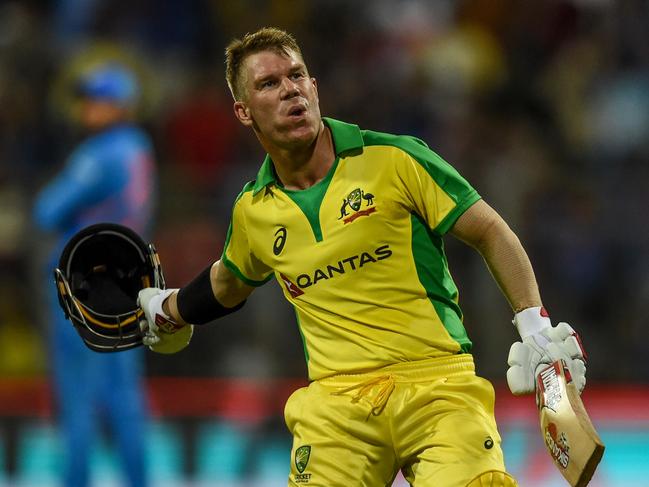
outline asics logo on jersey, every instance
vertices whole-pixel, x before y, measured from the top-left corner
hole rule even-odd
[[[273,244],[273,252],[275,256],[279,255],[282,251],[286,242],[287,232],[286,227],[280,227],[275,233],[276,238]]]
[[[376,208],[374,205],[374,195],[371,193],[367,193],[360,188],[356,188],[348,194],[346,198],[343,199],[343,203],[340,210],[340,215],[338,220],[342,219],[344,224],[350,223],[362,216],[367,216],[375,212]],[[366,209],[361,210],[363,199],[366,204]],[[352,214],[348,215],[347,209],[353,210]]]
[[[372,252],[365,252],[342,259],[334,264],[330,264],[323,268],[318,268],[308,274],[304,273],[297,276],[296,282],[298,287],[303,289],[316,284],[320,281],[330,279],[346,273],[350,271],[355,271],[360,269],[365,265],[386,259],[392,255],[392,251],[387,243],[377,248]]]

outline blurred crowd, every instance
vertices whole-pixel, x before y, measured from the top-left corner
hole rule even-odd
[[[253,136],[237,124],[224,78],[223,51],[229,40],[264,25],[274,25],[295,33],[311,73],[317,79],[323,114],[375,130],[416,135],[457,168],[506,219],[526,246],[536,271],[544,301],[554,320],[568,321],[581,332],[589,357],[590,382],[649,382],[649,355],[643,349],[649,338],[649,228],[643,215],[649,205],[649,4],[643,0],[556,0],[543,2],[510,0],[240,0],[235,2],[212,0],[72,0],[48,1],[1,1],[0,7],[0,376],[44,375],[47,363],[43,317],[40,308],[44,287],[54,285],[35,278],[49,241],[36,231],[29,217],[35,192],[62,166],[66,153],[81,136],[75,128],[70,79],[84,62],[102,57],[118,57],[136,67],[145,91],[139,114],[154,142],[162,180],[154,236],[169,286],[180,287],[220,256],[232,203],[246,181],[253,179],[264,156]],[[210,327],[199,329],[191,346],[174,357],[148,355],[148,374],[241,377],[305,377],[303,349],[293,313],[283,302],[277,285],[271,282],[254,294],[243,310]],[[515,337],[509,308],[478,254],[449,237],[447,251],[480,372],[496,382],[503,382],[508,347]]]

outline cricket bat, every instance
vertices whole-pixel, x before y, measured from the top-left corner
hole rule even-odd
[[[591,422],[582,402],[578,391],[563,360],[559,360],[543,368],[537,375],[536,400],[539,411],[541,432],[545,444],[557,468],[572,487],[584,487],[588,485],[603,455],[605,447]]]

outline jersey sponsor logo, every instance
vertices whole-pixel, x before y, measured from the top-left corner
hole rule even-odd
[[[287,231],[285,227],[280,227],[275,233],[276,238],[273,244],[273,251],[274,255],[278,256],[282,251],[286,242],[287,235]]]
[[[296,467],[299,473],[302,474],[306,468],[310,459],[311,447],[310,445],[304,445],[297,448],[295,452],[295,459],[294,459]]]
[[[371,193],[367,193],[360,188],[356,188],[347,195],[343,200],[338,220],[343,220],[344,225],[350,223],[362,216],[368,216],[376,211],[376,207],[374,205],[374,195]],[[364,200],[366,204],[366,208],[361,210]],[[352,214],[348,214],[348,209],[354,210]]]
[[[287,290],[293,298],[299,297],[300,295],[304,294],[304,291],[303,291],[298,287],[287,277],[284,274],[280,273],[280,276]]]
[[[378,261],[386,259],[392,255],[392,251],[387,243],[377,248],[372,252],[365,252],[342,259],[334,264],[330,264],[322,268],[318,268],[311,272],[298,275],[296,279],[298,288],[303,289],[316,284],[320,281],[330,279],[346,273],[350,271],[355,271],[370,263],[374,263]]]

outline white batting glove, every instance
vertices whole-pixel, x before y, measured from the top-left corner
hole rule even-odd
[[[535,392],[536,377],[541,367],[561,359],[565,361],[573,381],[579,392],[583,392],[586,382],[585,354],[578,335],[568,323],[562,322],[553,327],[545,309],[540,307],[532,307],[515,314],[513,322],[522,338],[522,342],[514,342],[510,349],[508,360],[507,382],[511,391],[515,396]]]
[[[143,310],[145,319],[140,319],[140,329],[143,335],[143,344],[156,353],[170,354],[175,353],[186,347],[190,342],[193,332],[193,325],[183,325],[177,323],[163,311],[162,305],[166,298],[178,289],[145,288],[139,291],[137,302],[139,307]]]

